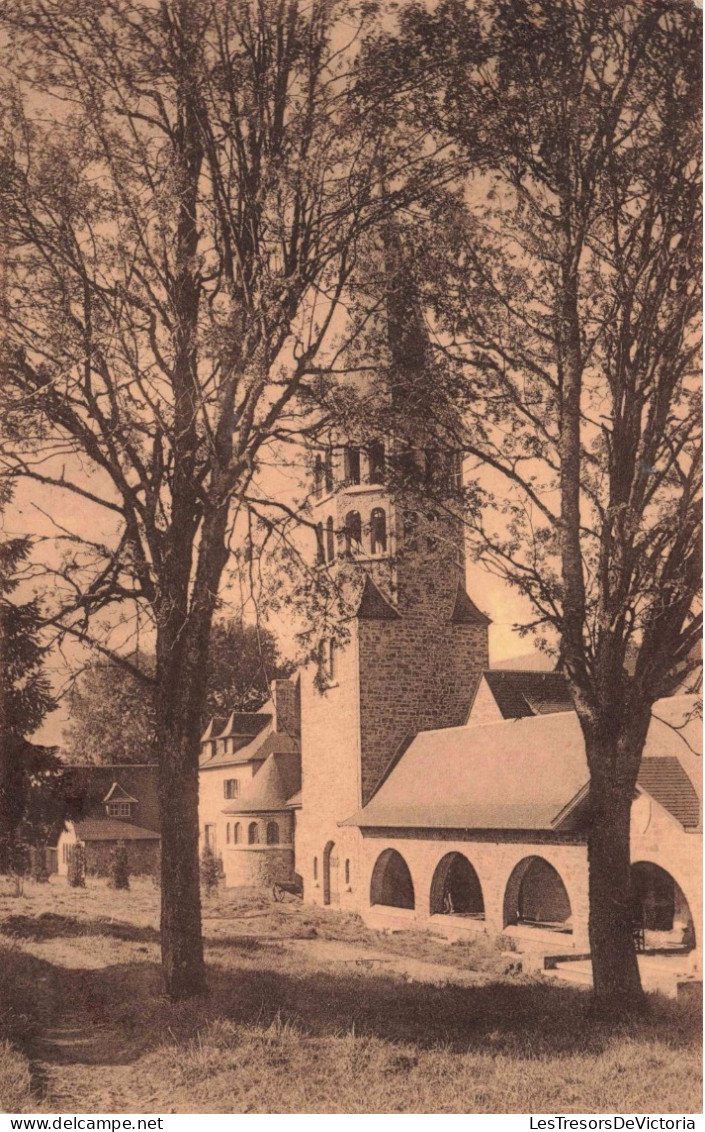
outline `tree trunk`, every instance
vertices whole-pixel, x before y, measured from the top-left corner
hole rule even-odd
[[[159,782],[162,848],[161,873],[161,921],[162,965],[165,988],[171,999],[183,999],[206,992],[206,981],[201,929],[201,906],[198,849],[198,754],[194,756],[192,735],[173,733],[159,737],[169,745],[169,755],[160,759]]]
[[[591,821],[588,839],[589,887],[589,934],[593,973],[594,994],[598,1003],[608,1008],[611,1015],[632,1009],[644,1001],[632,930],[630,839],[630,814],[634,789],[609,781],[607,775],[592,773],[590,786],[590,811]]]

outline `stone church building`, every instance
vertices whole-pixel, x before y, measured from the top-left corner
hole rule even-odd
[[[271,701],[258,712],[213,722],[204,736],[200,778],[202,836],[222,859],[226,885],[268,885],[300,879],[305,901],[359,912],[373,927],[424,927],[457,939],[479,932],[516,938],[518,946],[566,955],[587,951],[588,884],[585,810],[588,776],[581,733],[563,677],[559,673],[492,670],[488,646],[489,619],[466,593],[462,530],[450,507],[430,531],[397,506],[384,483],[385,450],[377,443],[373,451],[341,445],[328,450],[314,505],[315,546],[319,570],[344,570],[353,577],[344,641],[322,640],[319,659],[291,679],[274,682]],[[701,767],[691,748],[699,735],[696,721],[682,727],[695,701],[690,694],[656,704],[632,811],[635,930],[642,944],[689,947],[699,963],[702,879]]]
[[[512,935],[548,953],[586,952],[588,889],[585,811],[588,774],[578,721],[561,674],[499,671],[490,667],[488,615],[465,589],[464,530],[459,514],[463,462],[449,441],[460,423],[447,405],[428,411],[433,361],[413,289],[402,281],[386,298],[387,359],[383,395],[406,431],[382,428],[376,441],[336,436],[315,456],[309,550],[314,569],[337,578],[347,606],[341,633],[323,627],[317,660],[289,681],[276,681],[271,701],[259,712],[214,722],[204,736],[200,778],[202,836],[222,859],[227,885],[299,880],[305,901],[358,912],[376,927],[427,927],[447,935]],[[680,730],[694,697],[676,697],[656,706],[632,812],[635,930],[643,947],[645,935],[700,951],[702,852],[700,763],[690,750],[697,738],[697,723]],[[385,252],[390,278],[401,279],[393,233]]]

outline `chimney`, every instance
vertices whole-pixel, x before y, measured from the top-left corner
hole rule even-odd
[[[300,685],[298,677],[294,677],[287,679],[277,679],[272,682],[272,698],[274,706],[274,725],[276,733],[285,733],[295,737],[300,736],[301,728],[300,695]]]

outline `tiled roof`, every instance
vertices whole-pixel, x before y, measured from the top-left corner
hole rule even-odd
[[[94,818],[75,822],[74,826],[78,840],[82,841],[135,840],[159,840],[161,836],[157,832],[134,825],[130,823],[108,818],[104,819]]]
[[[419,733],[367,805],[343,824],[367,828],[405,828],[551,830],[588,781],[583,735],[575,712],[558,713]],[[649,785],[639,784],[663,804],[682,822],[697,820],[693,798],[701,769],[696,755],[690,755],[680,734],[673,729],[677,719],[685,719],[694,697],[679,697],[656,704],[645,747],[645,760],[657,759],[665,765],[659,769],[645,764]],[[687,741],[698,740],[698,723],[690,722]],[[671,760],[677,763],[684,774],[672,771]]]
[[[255,774],[250,785],[241,797],[222,809],[224,814],[253,813],[282,810],[286,809],[288,800],[301,788],[301,764],[300,755],[297,751],[275,752],[270,755]],[[271,738],[281,739],[285,737],[276,735]]]
[[[556,672],[497,670],[486,670],[483,675],[490,690],[504,719],[517,719],[531,716],[572,711],[573,705],[566,680],[562,673]]]
[[[699,827],[700,809],[698,796],[693,784],[677,757],[661,756],[651,757],[642,759],[637,784],[670,813],[686,828],[693,829]]]

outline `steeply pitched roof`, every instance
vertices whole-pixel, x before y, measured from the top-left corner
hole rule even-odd
[[[103,803],[107,803],[111,801],[122,801],[131,803],[135,803],[139,800],[127,793],[116,779],[112,784],[107,794],[103,799]]]
[[[588,778],[582,732],[575,712],[560,713],[419,733],[368,804],[344,824],[368,828],[404,828],[553,830],[557,819],[583,790]],[[664,703],[665,713],[673,717],[676,709],[671,701],[663,701],[655,707],[644,756],[675,759],[692,785],[696,767],[688,764],[687,751],[678,733],[657,717]],[[671,803],[665,792],[663,771],[657,772],[660,804]],[[692,703],[692,697],[679,697],[681,718]],[[692,820],[692,798],[689,794],[686,808],[678,811]],[[682,788],[675,805],[683,808]]]
[[[273,717],[268,713],[233,713],[221,736],[210,735],[212,739],[228,738],[232,743],[234,750],[229,752],[219,751],[215,756],[211,756],[207,748],[203,748],[198,762],[202,768],[235,765],[266,757],[266,753],[260,754],[260,748],[272,731]]]
[[[486,670],[483,676],[491,692],[504,719],[517,719],[531,716],[573,711],[573,704],[565,677],[562,673],[556,672],[495,670]]]
[[[455,624],[473,624],[486,626],[491,623],[489,618],[483,613],[478,608],[472,601],[466,591],[462,583],[459,583],[456,595],[455,603],[453,612],[451,616],[451,622]]]
[[[257,771],[243,796],[222,809],[224,814],[232,814],[268,812],[286,809],[288,800],[301,788],[301,760],[298,751],[283,752],[279,751],[271,754]],[[278,739],[286,736],[272,736]]]
[[[140,827],[131,823],[112,819],[90,818],[73,823],[78,840],[82,841],[143,840],[159,840],[161,836],[158,832]]]
[[[71,820],[105,819],[105,808],[107,796],[111,794],[110,800],[126,800],[137,806],[132,815],[141,826],[153,830],[159,830],[160,822],[157,786],[157,766],[153,764],[111,764],[107,765],[67,765],[62,782],[62,792],[66,802],[66,816]],[[110,794],[117,782],[120,792]]]
[[[356,615],[358,619],[367,620],[398,620],[400,615],[382,594],[369,575],[366,576]]]

